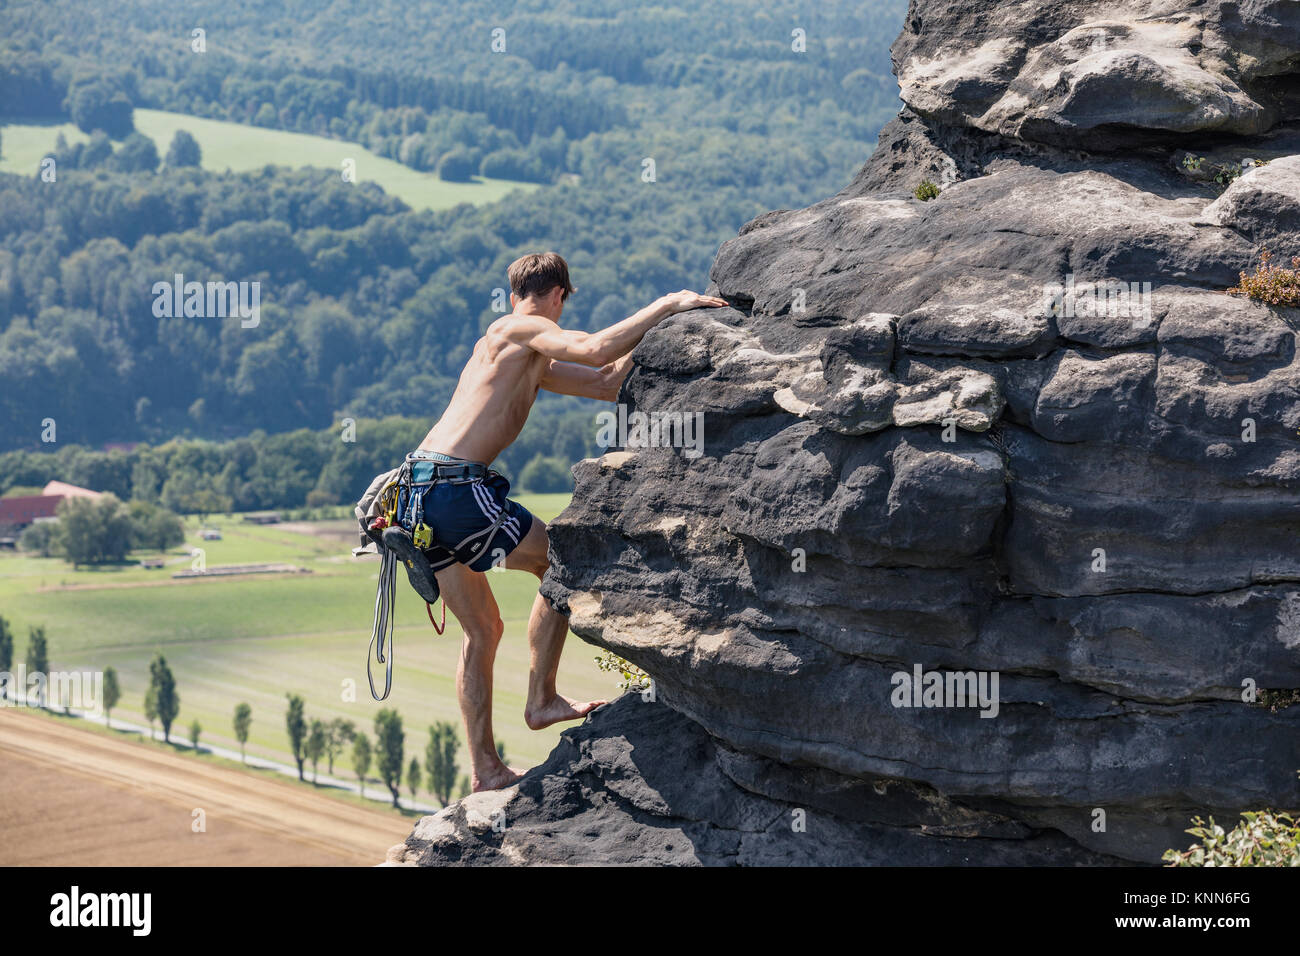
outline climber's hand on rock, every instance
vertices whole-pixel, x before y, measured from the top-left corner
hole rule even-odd
[[[707,296],[688,290],[682,290],[665,296],[674,313],[678,313],[694,309],[722,307],[728,305],[727,300],[714,296]]]

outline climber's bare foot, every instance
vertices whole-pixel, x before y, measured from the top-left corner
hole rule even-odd
[[[582,703],[556,693],[551,700],[539,706],[527,705],[525,712],[525,723],[531,730],[539,730],[558,722],[583,718],[594,709],[607,703],[606,699]]]
[[[515,784],[523,775],[523,771],[518,771],[503,764],[482,775],[475,773],[472,778],[472,792],[501,789]]]

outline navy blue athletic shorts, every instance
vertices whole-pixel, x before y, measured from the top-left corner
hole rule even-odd
[[[432,531],[433,546],[424,550],[434,571],[458,560],[475,571],[485,571],[498,564],[520,544],[530,529],[534,519],[526,508],[507,497],[510,487],[508,480],[496,471],[489,471],[485,477],[466,480],[438,481],[423,489],[422,500],[416,508],[409,508],[404,500],[399,507],[400,523],[413,532],[417,514]],[[504,519],[490,536],[486,533],[503,511]]]

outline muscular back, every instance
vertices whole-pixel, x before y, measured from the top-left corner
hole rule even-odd
[[[440,452],[455,457],[491,464],[522,430],[550,360],[531,348],[509,341],[506,334],[514,315],[496,320],[476,343],[446,410],[419,446],[422,450]]]

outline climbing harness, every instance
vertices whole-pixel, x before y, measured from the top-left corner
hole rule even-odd
[[[510,516],[502,509],[488,526],[465,537],[454,548],[438,548],[433,539],[433,529],[423,520],[424,491],[439,481],[463,482],[477,480],[496,473],[477,462],[440,463],[415,452],[398,468],[375,477],[354,510],[362,532],[362,546],[353,550],[354,555],[377,552],[381,559],[376,592],[371,640],[367,656],[367,677],[373,699],[384,701],[392,690],[397,566],[402,559],[392,545],[410,550],[400,539],[406,535],[420,552],[439,551],[447,555],[430,562],[427,578],[412,566],[415,559],[406,562],[414,590],[417,575],[436,600],[439,595],[434,571],[458,561],[469,565]],[[441,623],[435,622],[431,603],[426,599],[426,613],[436,633],[443,634],[446,626],[446,601],[442,600]],[[386,665],[384,694],[377,693],[371,667],[374,662]],[[391,544],[386,544],[385,531]]]

